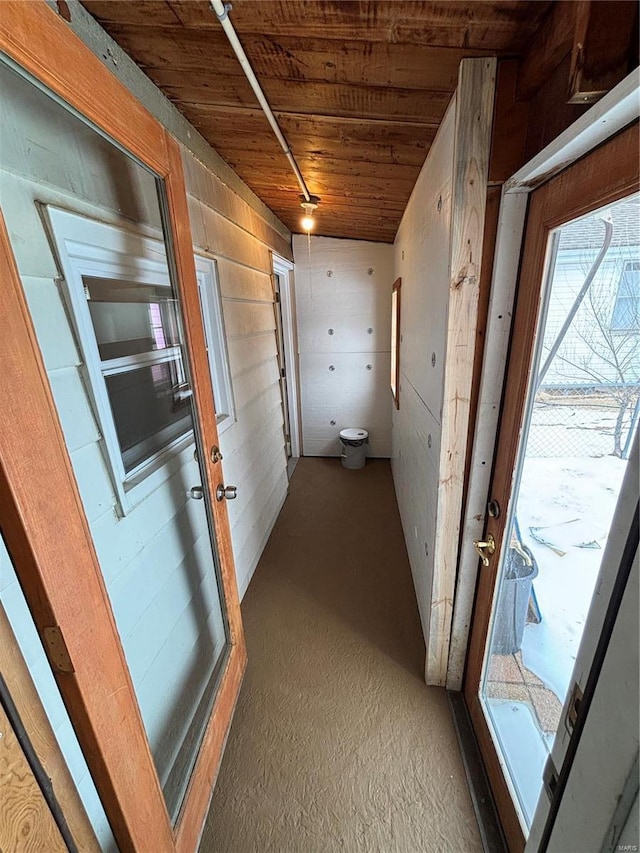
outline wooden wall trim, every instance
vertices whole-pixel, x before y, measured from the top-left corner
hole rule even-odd
[[[496,74],[496,59],[465,59],[460,66],[456,103],[454,166],[451,219],[450,280],[446,346],[444,360],[446,366],[442,407],[442,432],[438,482],[437,521],[426,672],[426,683],[444,685],[446,680],[456,575],[473,368],[475,352],[475,338],[483,240]]]
[[[54,794],[61,808],[72,836],[79,850],[88,853],[99,853],[100,847],[60,748],[4,609],[0,602],[0,670],[34,749],[52,785]]]

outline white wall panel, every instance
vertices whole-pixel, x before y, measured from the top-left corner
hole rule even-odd
[[[425,637],[429,636],[431,593],[433,577],[443,383],[443,367],[449,283],[450,222],[453,165],[455,100],[454,96],[421,172],[401,222],[395,242],[395,271],[401,280],[400,409],[393,411],[393,444],[392,467],[401,518]],[[436,355],[434,367],[431,353]]]
[[[393,248],[386,244],[325,238],[312,238],[310,257],[306,237],[296,236],[293,241],[296,261],[296,296],[301,393],[303,452],[307,455],[339,456],[340,452],[339,431],[346,427],[362,427],[370,432],[369,456],[387,457],[391,454],[390,381],[390,313],[393,278]]]

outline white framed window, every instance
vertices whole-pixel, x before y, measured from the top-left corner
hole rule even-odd
[[[640,332],[640,262],[636,261],[625,262],[618,285],[610,326],[611,330],[617,332]]]
[[[196,272],[210,373],[214,394],[217,424],[219,433],[223,432],[236,421],[235,408],[229,363],[219,282],[217,262],[210,258],[195,254]]]
[[[141,501],[181,463],[179,455],[194,443],[190,388],[183,353],[178,306],[170,278],[164,241],[48,206],[47,213],[65,282],[65,294],[83,362],[81,369],[103,440],[103,447],[122,515]],[[213,262],[199,258],[198,287],[215,298],[217,278]],[[223,363],[212,377],[216,402],[218,373],[231,385]],[[223,325],[221,338],[215,337],[222,357],[226,358]],[[233,417],[232,409],[218,418],[223,422]],[[208,346],[210,366],[216,347]],[[232,398],[225,385],[226,400]]]

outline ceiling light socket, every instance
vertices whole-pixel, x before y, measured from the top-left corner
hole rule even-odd
[[[318,206],[320,200],[319,197],[311,195],[308,200],[304,195],[300,195],[301,205],[304,211],[304,216],[301,223],[304,230],[308,232],[311,231],[314,225],[313,212]]]

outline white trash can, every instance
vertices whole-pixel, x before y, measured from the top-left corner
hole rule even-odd
[[[341,453],[341,459],[343,467],[350,469],[360,469],[365,466],[367,446],[369,442],[368,431],[358,428],[348,428],[340,431]]]

